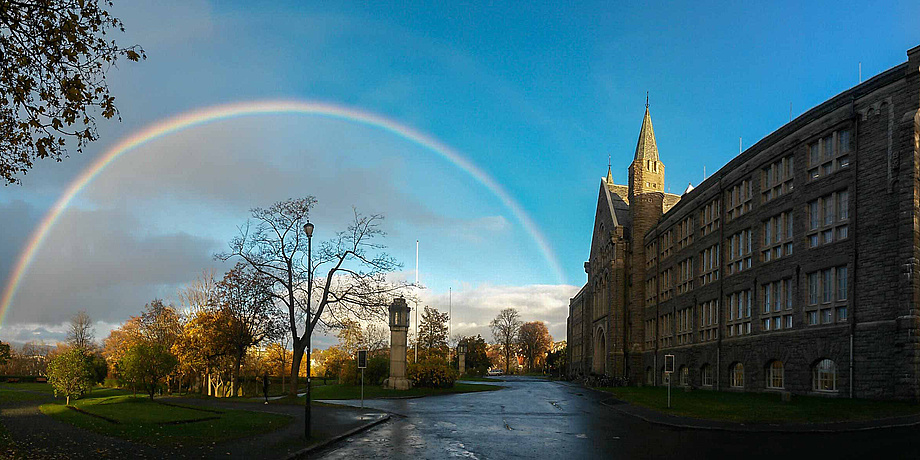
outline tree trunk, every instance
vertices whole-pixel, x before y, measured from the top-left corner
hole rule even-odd
[[[241,362],[245,351],[241,351],[237,354],[232,377],[230,388],[231,396],[237,396],[238,390],[238,385],[240,374]]]
[[[305,347],[302,347],[295,343],[293,353],[291,369],[291,378],[289,394],[295,398],[297,395],[298,380],[300,365],[304,355]]]
[[[68,393],[66,396],[66,405],[69,406],[70,396]]]
[[[282,358],[281,363],[281,373],[280,371],[282,382],[281,389],[285,388],[285,376],[286,370],[284,369],[285,365],[285,360],[286,359]]]

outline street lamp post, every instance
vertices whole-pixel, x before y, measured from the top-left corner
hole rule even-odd
[[[311,351],[312,331],[308,330],[307,339],[308,339],[306,356],[307,378],[307,384],[305,402],[305,436],[308,440],[311,435],[311,359]],[[308,240],[308,296],[306,320],[306,328],[310,328],[311,322],[311,309],[312,305],[311,301],[312,291],[312,238],[314,225],[308,221],[303,228]]]

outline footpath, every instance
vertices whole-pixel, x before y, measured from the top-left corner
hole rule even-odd
[[[294,420],[283,428],[271,432],[218,443],[183,445],[154,445],[115,438],[79,428],[43,414],[39,409],[41,404],[53,401],[49,396],[42,399],[14,402],[0,402],[0,423],[6,428],[13,443],[0,452],[0,459],[113,459],[136,458],[140,459],[185,458],[224,458],[237,459],[270,458],[282,459],[305,458],[312,452],[338,440],[388,420],[389,414],[375,410],[314,403],[311,407],[315,442],[308,444],[303,437],[305,415],[304,406],[230,402],[220,400],[167,397],[162,400],[185,405],[276,413],[290,416]]]

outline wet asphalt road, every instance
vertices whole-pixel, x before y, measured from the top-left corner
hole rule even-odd
[[[798,434],[708,431],[681,429],[652,424],[622,413],[600,402],[610,397],[573,384],[523,377],[505,377],[505,390],[401,400],[367,400],[364,405],[390,412],[394,415],[388,422],[339,442],[314,456],[326,459],[395,458],[416,459],[466,458],[483,459],[538,458],[544,459],[619,458],[629,459],[650,458],[746,458],[920,458],[920,427],[831,434],[811,433]],[[345,404],[359,405],[361,401],[346,401]]]

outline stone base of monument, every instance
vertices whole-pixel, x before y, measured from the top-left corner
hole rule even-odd
[[[388,389],[403,390],[407,390],[412,388],[412,381],[404,378],[395,378],[391,377],[384,381],[383,387]]]

